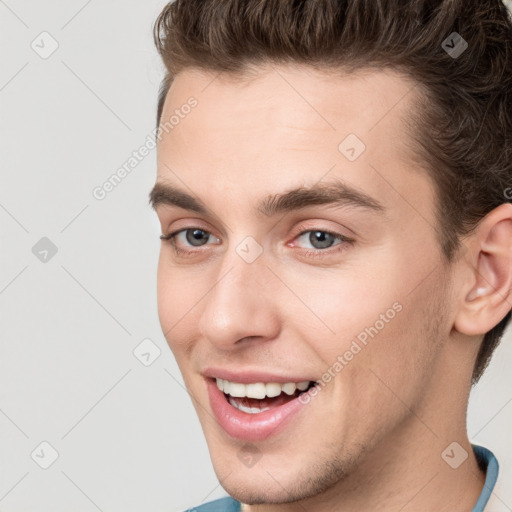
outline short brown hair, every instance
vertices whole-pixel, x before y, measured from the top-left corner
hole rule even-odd
[[[183,69],[189,68],[242,75],[251,67],[268,62],[306,64],[322,69],[362,69],[371,67],[390,68],[406,74],[418,84],[421,94],[408,125],[416,153],[435,184],[438,239],[447,261],[453,260],[464,236],[470,234],[485,215],[508,199],[504,192],[512,183],[512,16],[501,0],[177,0],[165,6],[154,25],[154,40],[167,70],[158,98],[157,120],[159,124],[167,92],[174,77]],[[472,382],[476,383],[487,366],[511,316],[510,311],[495,327],[485,334],[474,368]],[[458,56],[448,50],[456,45],[463,50]]]

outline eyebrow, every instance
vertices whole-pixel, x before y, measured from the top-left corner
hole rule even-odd
[[[272,216],[281,213],[294,211],[317,205],[350,206],[377,213],[384,213],[386,209],[378,200],[340,181],[325,183],[318,183],[309,187],[298,187],[282,193],[267,195],[257,206],[255,211],[261,215]],[[174,206],[212,217],[216,217],[206,206],[203,202],[184,191],[171,185],[159,182],[155,184],[149,195],[149,203],[155,211],[159,205],[167,205]]]

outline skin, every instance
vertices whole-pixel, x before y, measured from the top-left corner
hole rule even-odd
[[[180,368],[203,429],[217,477],[226,491],[241,502],[245,511],[425,511],[470,511],[480,494],[485,477],[477,465],[466,433],[466,414],[473,366],[483,334],[497,324],[510,308],[512,227],[512,204],[503,204],[488,214],[465,241],[460,256],[451,264],[445,260],[435,234],[434,188],[427,174],[421,171],[403,141],[409,140],[402,121],[414,107],[413,83],[404,76],[384,70],[335,75],[305,67],[263,65],[248,79],[196,70],[183,70],[175,79],[166,98],[162,120],[194,95],[199,105],[158,143],[158,182],[175,185],[201,199],[215,215],[210,217],[165,204],[156,206],[163,234],[186,228],[201,228],[212,234],[204,247],[190,246],[183,233],[176,242],[181,249],[194,251],[192,256],[177,256],[170,241],[162,241],[158,272],[158,301],[160,324]],[[322,376],[349,347],[353,339],[397,302],[403,309],[339,372],[282,432],[252,444],[262,455],[256,464],[248,468],[238,456],[246,442],[229,437],[214,419],[201,372],[206,366]],[[387,210],[381,214],[354,207],[311,206],[303,210],[269,217],[256,216],[253,208],[263,196],[338,178],[377,199]],[[307,229],[336,232],[352,238],[354,242],[335,245],[317,258],[305,255],[306,250],[319,252],[302,233]],[[352,163],[337,148],[348,133],[356,133],[367,149]],[[264,253],[252,263],[246,263],[234,249],[248,235],[260,243]],[[470,456],[455,470],[440,455],[455,440]]]

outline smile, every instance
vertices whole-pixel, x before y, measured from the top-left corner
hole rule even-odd
[[[271,435],[275,435],[288,424],[290,419],[301,411],[306,405],[297,399],[301,394],[306,392],[318,383],[314,381],[306,380],[295,382],[249,382],[243,383],[214,377],[206,379],[207,390],[213,412],[218,423],[229,436],[250,441],[256,441],[265,439]]]
[[[216,381],[217,386],[227,397],[228,402],[239,410],[249,414],[258,414],[279,406],[292,400],[315,384],[311,381],[303,381],[296,383],[292,382],[284,383],[262,383],[264,382],[246,384],[233,382],[217,378]]]

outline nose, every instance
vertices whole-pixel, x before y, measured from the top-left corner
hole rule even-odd
[[[273,339],[278,336],[280,327],[275,290],[276,283],[262,256],[251,263],[247,263],[233,251],[224,261],[212,287],[205,298],[199,322],[199,330],[202,337],[208,340],[220,349],[225,350],[237,349],[242,341],[248,338]]]

